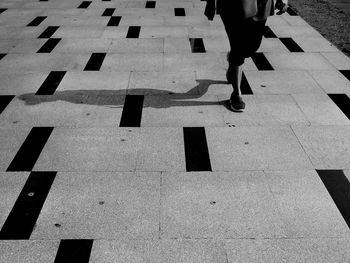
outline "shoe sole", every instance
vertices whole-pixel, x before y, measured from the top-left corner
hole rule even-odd
[[[244,112],[244,109],[240,109],[234,108],[230,103],[230,109],[235,112]]]

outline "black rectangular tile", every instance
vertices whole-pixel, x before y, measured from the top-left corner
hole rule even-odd
[[[7,10],[9,9],[5,8],[0,8],[0,14],[1,14]]]
[[[128,32],[127,33],[126,38],[138,38],[139,36],[141,27],[139,26],[129,26]]]
[[[106,53],[93,53],[90,58],[87,64],[84,69],[84,71],[99,71],[103,63],[104,59],[106,55]]]
[[[38,90],[35,95],[50,95],[54,94],[54,93],[62,80],[66,73],[66,71],[53,71],[49,73],[49,74]]]
[[[244,73],[242,73],[241,86],[240,84],[241,92],[244,95],[252,95],[253,93],[253,92],[246,77]]]
[[[298,14],[290,7],[287,8],[287,13],[291,16],[298,16]]]
[[[15,203],[2,228],[0,232],[0,240],[8,240],[29,239],[36,223],[38,217],[46,199],[56,175],[56,172],[32,172],[29,176],[20,194]]]
[[[15,96],[13,95],[0,95],[0,115],[12,100]]]
[[[321,179],[333,200],[340,212],[349,228],[350,226],[350,184],[347,178],[342,170],[316,170]]]
[[[206,52],[203,40],[202,38],[190,38],[189,40],[190,42],[192,53],[204,53]]]
[[[347,117],[349,120],[350,118],[350,98],[345,94],[328,94],[328,95],[333,101]]]
[[[345,77],[350,81],[350,70],[339,70],[341,74]]]
[[[185,154],[186,166],[186,172],[207,171],[212,171],[207,143],[205,129],[204,127],[183,127],[184,141]]]
[[[2,60],[6,55],[7,54],[1,53],[0,54],[0,60]]]
[[[106,8],[102,15],[103,16],[112,16],[115,11],[115,8]]]
[[[140,127],[141,125],[142,114],[144,98],[144,95],[126,95],[122,114],[120,122],[119,127]]]
[[[119,26],[119,24],[121,20],[121,16],[111,16],[111,17],[107,25],[108,26]]]
[[[84,1],[77,7],[80,8],[84,9],[89,7],[91,3],[91,1]]]
[[[93,244],[93,240],[87,239],[72,239],[70,240],[61,240],[55,259],[54,263],[65,263],[69,262],[80,263],[88,263],[89,261],[92,248]]]
[[[101,0],[105,2],[110,2],[112,0]]]
[[[44,44],[37,52],[38,53],[48,53],[52,52],[52,51],[57,45],[61,40],[60,38],[49,38]]]
[[[185,13],[185,9],[183,8],[175,8],[174,10],[175,16],[185,16],[186,14]]]
[[[58,30],[59,26],[50,26],[46,28],[38,38],[51,38],[54,33]]]
[[[259,71],[260,70],[274,70],[272,66],[266,58],[264,54],[262,53],[255,53],[252,57],[252,59]]]
[[[156,1],[147,1],[146,4],[146,6],[144,7],[149,8],[155,8],[156,6]]]
[[[291,38],[279,38],[282,43],[287,47],[290,52],[304,52],[302,48]]]
[[[277,38],[277,37],[274,33],[269,26],[265,26],[264,31],[264,37],[267,38]]]
[[[30,27],[34,27],[39,25],[48,17],[44,16],[39,16],[37,17],[26,26]]]
[[[33,168],[37,160],[52,132],[54,128],[52,127],[33,127],[25,140],[14,158],[6,171],[12,172],[10,171],[32,171]]]

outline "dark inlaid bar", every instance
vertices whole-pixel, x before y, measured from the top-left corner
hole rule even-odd
[[[111,16],[111,17],[107,25],[108,26],[119,26],[119,24],[121,20],[121,16]]]
[[[0,115],[9,104],[15,96],[13,95],[0,95]]]
[[[55,178],[57,172],[32,172],[29,176],[19,196],[6,220],[0,232],[0,240],[16,240],[20,239],[22,240],[29,239],[36,223],[38,217]]]
[[[241,93],[244,95],[252,95],[253,93],[253,92],[246,77],[244,73],[242,73],[241,86],[240,85],[241,89]]]
[[[298,14],[290,7],[287,8],[287,13],[291,16],[298,16]]]
[[[141,27],[139,26],[129,26],[129,27],[126,38],[138,38],[139,36]]]
[[[84,9],[89,7],[91,3],[91,1],[84,1],[77,7],[80,8]]]
[[[93,240],[87,239],[72,239],[70,240],[61,240],[55,259],[54,263],[65,263],[69,262],[80,263],[88,263],[89,261],[92,248],[93,244]]]
[[[279,38],[282,43],[287,47],[290,52],[304,52],[302,48],[291,38]]]
[[[144,98],[144,95],[126,95],[122,114],[120,122],[119,127],[140,127],[141,125],[142,114]]]
[[[1,60],[8,54],[1,53],[0,54],[0,60]]]
[[[183,8],[175,8],[174,10],[175,16],[185,16],[186,14],[185,13],[185,9]]]
[[[203,40],[202,38],[190,38],[189,40],[190,42],[192,53],[204,53],[206,52]]]
[[[26,26],[30,27],[34,27],[39,25],[48,17],[44,16],[39,16],[37,17]]]
[[[345,94],[328,94],[328,95],[333,101],[347,117],[349,120],[350,118],[350,98]]]
[[[106,8],[102,15],[103,16],[112,16],[115,11],[115,8]]]
[[[51,38],[56,31],[58,30],[59,26],[50,26],[46,28],[38,38]]]
[[[342,170],[316,170],[318,174],[325,186],[336,205],[348,226],[350,228],[350,185],[349,181]]]
[[[146,4],[146,6],[144,7],[149,8],[155,8],[156,6],[156,2],[154,1],[147,1]]]
[[[1,14],[7,10],[9,9],[5,8],[0,8],[0,14]]]
[[[265,26],[264,31],[264,37],[267,38],[277,38],[277,37],[274,33],[269,26]]]
[[[37,52],[38,53],[51,53],[52,51],[57,45],[61,40],[60,38],[49,38],[44,44]]]
[[[84,69],[84,71],[99,71],[102,65],[106,55],[106,53],[93,53],[90,58],[87,64]]]
[[[22,145],[14,158],[9,166],[7,170],[8,172],[17,171],[32,171],[33,168],[42,151],[54,128],[52,127],[33,127]]]
[[[59,85],[66,73],[66,71],[53,71],[49,73],[49,74],[38,90],[35,95],[53,95]]]
[[[205,127],[183,127],[184,141],[185,154],[186,166],[186,172],[207,171],[212,171],[207,142],[206,138]]]
[[[254,62],[258,69],[259,70],[274,70],[272,66],[266,58],[264,54],[262,53],[255,53],[252,57],[253,62]]]
[[[350,82],[350,70],[339,70],[342,75],[345,76]]]

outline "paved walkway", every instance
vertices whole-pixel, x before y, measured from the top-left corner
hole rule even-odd
[[[244,97],[247,107],[245,113],[234,113],[224,107],[232,89],[226,82],[228,41],[219,16],[211,23],[202,15],[205,2],[199,0],[111,1],[51,0],[47,1],[2,0],[0,7],[0,262],[209,262],[348,262],[350,258],[350,193],[350,103],[350,60],[293,12],[270,18],[260,51],[245,63],[243,83]]]

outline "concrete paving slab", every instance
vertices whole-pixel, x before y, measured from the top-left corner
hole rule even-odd
[[[26,93],[34,93],[38,90],[41,85],[45,80],[49,72],[42,72],[28,73],[24,72],[20,73],[12,72],[7,73],[0,73],[1,82],[0,83],[0,91],[2,95],[20,95]]]
[[[207,128],[206,131],[209,150],[213,171],[253,170],[267,170],[265,169],[277,170],[284,169],[282,170],[304,169],[304,168],[311,169],[313,168],[307,156],[298,141],[292,130],[288,127],[246,127],[224,128]]]
[[[1,240],[0,243],[0,262],[19,262],[38,263],[42,262],[53,263],[55,259],[55,256],[59,246],[59,240],[32,241],[24,240],[9,240],[5,241]]]
[[[184,26],[145,26],[141,28],[140,34],[140,38],[157,38],[176,37],[188,37],[189,33],[188,31],[188,27]]]
[[[54,33],[53,37],[60,38],[88,38],[86,39],[95,38],[100,38],[102,35],[108,22],[107,20],[102,23],[99,24],[101,25],[96,25],[96,24],[92,22],[90,23],[94,24],[89,26],[84,24],[84,21],[80,23],[83,25],[74,25],[76,26],[70,25],[60,26],[60,28]]]
[[[277,37],[290,37],[294,38],[295,37],[320,37],[321,35],[320,33],[313,28],[309,26],[297,26],[285,25],[281,25],[271,24],[270,27]],[[267,20],[270,21],[270,20],[271,19]]]
[[[154,38],[156,39],[115,39],[113,40],[109,49],[109,53],[163,53],[164,51],[164,39],[159,38],[159,39]]]
[[[299,127],[293,127],[293,131],[294,131],[303,148],[309,157],[313,165],[317,169],[348,169],[350,166],[349,159],[350,161],[350,140],[348,135],[350,127],[347,125],[333,125],[329,126],[321,126]]]
[[[43,45],[47,40],[48,39],[32,39],[28,40],[23,40],[19,42],[16,46],[9,51],[10,54],[35,54]]]
[[[168,37],[164,39],[164,52],[167,53],[184,53],[189,54],[192,52],[190,42],[188,37],[180,38],[168,38]]]
[[[71,39],[63,38],[57,45],[53,51],[53,53],[90,53],[88,54],[97,53],[106,53],[109,51],[110,47],[112,44],[112,40],[110,39],[106,39],[90,38],[92,39],[85,38],[87,39],[73,38]]]
[[[339,50],[332,44],[327,40],[321,36],[317,37],[313,37],[307,36],[309,37],[302,37],[296,36],[292,39],[306,52],[339,52]]]
[[[240,240],[233,240],[227,241],[226,245],[228,256],[228,263],[237,262],[284,262],[325,262],[344,262],[348,261],[350,257],[349,252],[349,238],[340,238],[335,239],[331,238],[332,239],[278,239]]]
[[[344,54],[340,52],[322,52],[321,54],[333,65],[334,65],[336,69],[343,70],[349,70],[350,68],[350,61],[348,57]]]
[[[288,53],[289,51],[283,44],[279,39],[275,39],[263,38],[262,42],[257,52],[265,52],[263,53],[270,52],[278,53],[280,52],[284,53]]]
[[[159,220],[159,189],[160,175],[156,173],[85,173],[79,172],[77,173],[58,173],[43,207],[40,215],[37,221],[37,226],[32,234],[31,239],[92,239],[145,238],[154,238],[158,237]]]
[[[265,238],[281,237],[285,235],[283,222],[281,221],[277,210],[265,180],[262,172],[256,171],[236,171],[235,172],[221,173],[216,173],[201,172],[193,173],[164,173],[162,177],[161,205],[162,203],[161,218],[161,230],[162,238],[185,238],[189,239],[206,238],[246,238],[267,237]]]
[[[346,93],[350,91],[350,83],[339,71],[335,70],[311,70],[307,72],[315,79],[315,80],[320,87],[327,93]]]

